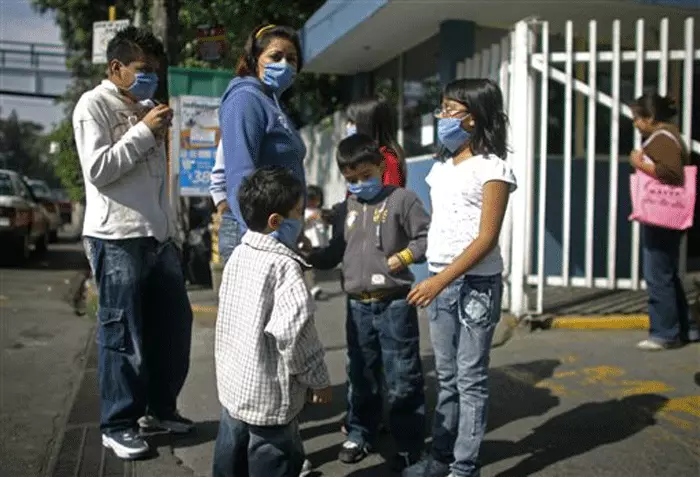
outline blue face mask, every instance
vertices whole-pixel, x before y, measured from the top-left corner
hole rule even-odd
[[[262,82],[270,87],[278,97],[293,84],[296,76],[296,67],[284,61],[281,62],[269,63],[265,65]]]
[[[351,125],[347,125],[346,128],[346,137],[348,137],[357,134],[357,126],[353,124]]]
[[[301,233],[302,227],[302,223],[299,219],[285,218],[280,224],[278,229],[272,232],[270,235],[291,249],[297,249],[297,241]]]
[[[463,129],[461,125],[463,119],[455,118],[440,118],[438,121],[438,138],[441,144],[452,153],[454,153],[460,149],[463,145],[469,141],[471,137],[471,133]]]
[[[159,80],[157,73],[137,73],[133,84],[129,87],[128,91],[140,101],[151,99],[154,95],[157,89]]]
[[[364,181],[348,184],[348,191],[364,201],[368,201],[373,199],[380,193],[383,188],[380,177],[373,177]]]

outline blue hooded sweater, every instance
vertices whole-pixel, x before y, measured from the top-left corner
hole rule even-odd
[[[219,113],[221,135],[223,146],[227,199],[229,205],[242,234],[248,229],[241,215],[237,194],[242,180],[261,167],[270,166],[279,166],[287,168],[306,187],[305,175],[303,162],[306,154],[306,148],[300,135],[289,118],[282,110],[279,103],[261,82],[256,77],[236,77],[230,83],[222,98]]]

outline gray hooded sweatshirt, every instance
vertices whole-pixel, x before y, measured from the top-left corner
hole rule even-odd
[[[415,263],[424,262],[427,245],[427,236],[430,218],[418,196],[411,190],[386,185],[381,193],[371,201],[363,201],[351,194],[339,209],[333,237],[329,247],[313,252],[309,258],[309,263],[320,269],[329,269],[335,267],[342,259],[343,265],[344,290],[350,295],[376,291],[409,289],[414,281],[413,273],[407,268],[397,273],[390,273],[387,263],[389,257],[405,249],[409,249]]]

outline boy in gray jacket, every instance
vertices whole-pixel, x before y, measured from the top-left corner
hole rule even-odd
[[[335,233],[329,247],[310,253],[309,262],[315,267],[324,269],[333,268],[342,260],[344,287],[349,299],[346,326],[349,362],[348,370],[351,389],[349,396],[347,424],[348,437],[339,454],[339,460],[346,463],[359,462],[367,455],[382,420],[382,401],[380,380],[384,377],[389,401],[390,429],[399,450],[391,465],[396,472],[417,461],[421,453],[424,438],[425,412],[422,369],[419,352],[419,335],[416,309],[405,301],[414,279],[408,265],[425,260],[429,217],[416,193],[406,189],[382,185],[383,157],[376,143],[368,136],[355,134],[340,142],[337,153],[337,163],[348,184],[349,195],[345,204],[345,213],[341,214],[343,233]]]

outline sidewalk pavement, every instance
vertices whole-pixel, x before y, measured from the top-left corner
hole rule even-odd
[[[485,465],[481,475],[588,475],[593,467],[596,475],[607,477],[622,475],[691,475],[699,461],[700,400],[691,377],[697,370],[697,347],[653,355],[641,355],[632,346],[644,335],[639,332],[603,333],[530,332],[518,327],[510,345],[492,352],[491,373],[491,418],[482,456]],[[146,476],[151,477],[209,477],[220,411],[215,384],[213,349],[216,299],[211,291],[191,290],[192,302],[203,307],[196,314],[193,336],[190,373],[179,400],[180,411],[198,424],[195,432],[187,437],[153,436],[151,442],[157,451],[156,458],[132,463],[122,463],[101,447],[97,422],[98,411],[95,349],[91,352],[81,387],[76,397],[52,477]],[[349,466],[336,460],[344,436],[338,431],[345,404],[345,299],[335,278],[322,282],[329,299],[318,303],[316,325],[326,349],[326,359],[332,381],[335,401],[330,405],[309,406],[300,418],[305,450],[318,475],[334,477],[374,477],[391,475],[384,462],[393,452],[390,437],[381,438],[377,451],[358,464]],[[420,316],[421,346],[426,380],[428,417],[435,405],[435,375],[426,316]]]

